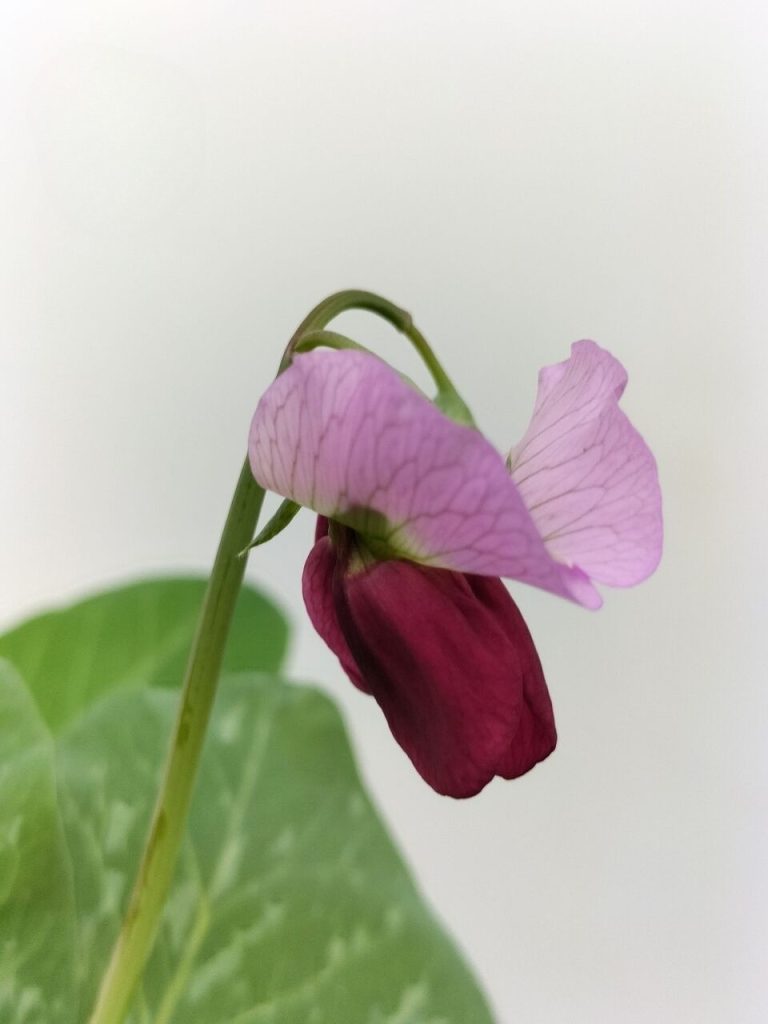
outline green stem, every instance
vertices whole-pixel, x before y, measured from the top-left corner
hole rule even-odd
[[[383,318],[409,339],[425,364],[437,386],[439,399],[438,404],[456,418],[469,424],[474,422],[470,412],[424,336],[414,323],[411,314],[388,300],[374,293],[361,290],[348,290],[335,293],[318,304],[301,323],[285,350],[280,366],[280,372],[287,368],[296,348],[308,334],[322,332],[329,322],[342,313],[354,309],[371,312]]]
[[[374,293],[361,290],[346,290],[331,295],[316,306],[308,315],[296,331],[288,346],[289,350],[300,339],[307,333],[322,330],[332,320],[343,312],[354,309],[371,312],[383,318],[411,341],[432,375],[438,388],[453,387],[452,383],[439,362],[426,339],[416,326],[410,313],[386,299]]]
[[[297,341],[292,344],[292,352],[307,352],[318,347],[326,347],[341,350],[354,350],[373,354],[364,346],[337,332],[326,330],[312,330],[303,334]]]
[[[150,952],[172,878],[185,830],[187,815],[208,720],[214,700],[229,628],[247,561],[238,555],[252,540],[265,492],[254,480],[247,459],[240,475],[216,555],[187,668],[176,723],[169,744],[164,772],[142,858],[130,901],[89,1024],[121,1024]]]
[[[121,1024],[150,953],[185,832],[188,811],[205,734],[216,691],[229,628],[246,565],[243,551],[252,541],[265,492],[253,479],[247,459],[240,475],[213,566],[186,671],[180,703],[154,811],[130,901],[88,1024]],[[334,294],[318,305],[301,324],[284,353],[279,372],[287,367],[299,343],[310,334],[319,343],[348,344],[348,340],[329,331],[323,339],[319,334],[335,316],[349,309],[367,310],[381,316],[410,339],[432,375],[438,388],[438,405],[469,424],[472,417],[422,334],[414,325],[410,314],[375,293],[352,290]]]

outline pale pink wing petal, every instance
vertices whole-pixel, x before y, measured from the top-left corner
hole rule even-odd
[[[249,453],[254,477],[265,487],[365,533],[404,558],[459,571],[516,578],[596,608],[601,600],[582,571],[557,564],[549,555],[499,453],[474,429],[453,422],[381,360],[363,352],[318,350],[296,357],[290,368],[280,375],[259,402],[251,427]]]
[[[574,343],[569,360],[540,370],[538,394],[530,426],[520,443],[510,452],[508,463],[514,480],[551,555],[558,560],[581,571],[594,580],[613,586],[629,586],[646,578],[658,565],[662,544],[661,500],[655,461],[649,449],[618,404],[628,379],[623,366],[609,353],[587,340]]]

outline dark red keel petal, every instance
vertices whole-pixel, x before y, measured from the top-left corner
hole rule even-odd
[[[520,774],[542,759],[554,747],[551,737],[544,744],[538,739],[536,722],[525,696],[530,675],[534,692],[543,684],[538,657],[519,613],[500,581],[484,580],[478,585],[463,575],[400,561],[387,561],[350,576],[338,568],[333,583],[338,620],[360,672],[383,711],[393,734],[424,779],[438,792],[456,797],[476,795],[498,772]]]
[[[496,768],[496,773],[510,780],[526,773],[555,749],[557,738],[553,709],[540,661],[528,628],[519,610],[501,581],[492,577],[466,576],[467,580],[478,599],[504,622],[507,640],[517,653],[523,686],[523,700],[517,732]]]
[[[476,794],[497,774],[511,779],[526,772],[555,749],[556,735],[552,708],[537,652],[521,614],[500,579],[456,573],[399,560],[375,561],[366,556],[354,531],[337,525],[332,543],[326,519],[318,519],[315,545],[307,559],[303,579],[304,599],[314,627],[338,657],[349,678],[362,690],[373,695],[383,710],[392,732],[423,778],[438,792],[459,798]]]
[[[339,659],[344,670],[352,682],[365,693],[372,692],[364,681],[339,624],[333,598],[333,578],[337,560],[337,555],[328,536],[320,528],[321,524],[327,524],[327,520],[318,519],[318,538],[308,557],[303,571],[302,584],[303,598],[311,621],[316,631]]]

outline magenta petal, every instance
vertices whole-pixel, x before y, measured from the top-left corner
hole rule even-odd
[[[478,793],[495,774],[520,775],[549,754],[555,745],[554,723],[536,651],[514,603],[499,580],[479,580],[402,561],[388,561],[351,575],[337,571],[333,588],[339,623],[367,685],[383,710],[391,730],[423,778],[439,793],[462,798]]]
[[[364,692],[370,693],[340,628],[333,600],[333,579],[337,556],[328,536],[320,534],[306,561],[302,579],[303,598],[312,624],[317,632],[338,658],[346,674],[355,685]],[[318,533],[321,533],[324,522],[321,518],[318,522]]]
[[[655,461],[650,450],[618,405],[628,378],[623,366],[611,355],[590,340],[574,343],[570,359],[540,371],[538,396],[529,428],[520,443],[511,451],[508,462],[514,480],[552,557],[600,582],[615,586],[627,586],[640,582],[654,570],[660,558],[662,545],[661,500]]]
[[[496,774],[508,779],[519,777],[552,752],[557,740],[553,709],[542,668],[530,634],[521,614],[501,581],[490,577],[468,576],[467,579],[476,597],[504,626],[507,641],[517,654],[523,684],[519,723],[513,739],[496,767]]]
[[[360,351],[314,351],[297,357],[261,398],[251,425],[249,455],[254,476],[263,486],[355,529],[402,558],[464,572],[516,578],[594,607],[601,601],[583,571],[558,564],[550,555],[500,455],[477,430],[453,422],[381,360]]]

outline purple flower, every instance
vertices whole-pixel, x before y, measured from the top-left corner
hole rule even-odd
[[[552,752],[556,739],[551,706],[536,650],[520,614],[498,576],[511,577],[596,609],[602,602],[593,582],[626,587],[647,578],[659,562],[662,536],[660,497],[654,457],[618,405],[627,377],[619,362],[591,341],[580,341],[567,361],[542,369],[532,423],[506,463],[479,431],[453,422],[384,362],[364,352],[317,350],[297,357],[261,398],[251,426],[249,455],[257,482],[324,516],[304,573],[304,598],[314,626],[337,655],[350,678],[379,702],[392,731],[426,781],[441,793],[464,797],[477,792],[495,775],[518,776]]]

